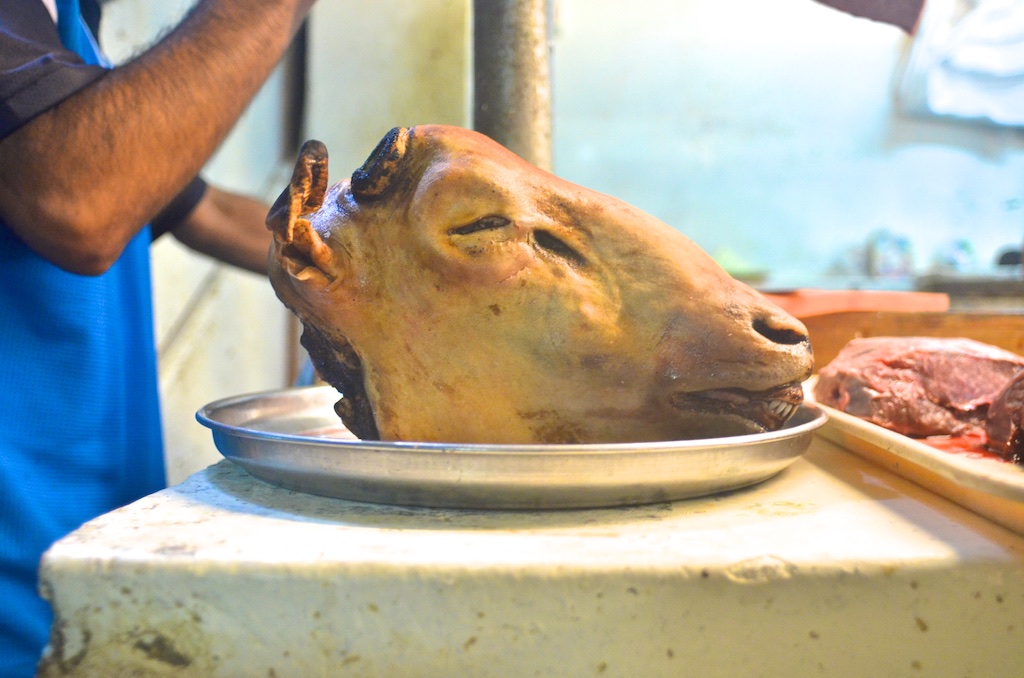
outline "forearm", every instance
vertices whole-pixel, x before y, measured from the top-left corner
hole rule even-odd
[[[229,131],[281,57],[313,0],[208,0],[200,3],[187,19],[156,46],[35,119],[0,142],[0,212],[10,227],[34,249],[63,266],[86,273],[100,272],[116,258],[126,242],[198,172]]]
[[[209,185],[203,197],[189,216],[172,232],[177,239],[190,248],[224,262],[266,276],[267,259],[271,241],[271,232],[265,227],[264,222],[269,206],[253,198],[224,191]]]

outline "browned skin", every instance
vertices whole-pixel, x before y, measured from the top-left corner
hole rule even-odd
[[[791,412],[774,413],[768,404],[801,402],[800,382],[811,373],[811,354],[804,326],[750,288],[732,279],[706,254],[676,230],[622,202],[575,185],[537,169],[481,134],[450,126],[421,126],[393,132],[352,180],[326,188],[326,150],[315,141],[304,147],[292,182],[267,219],[276,235],[269,266],[276,293],[306,325],[306,340],[320,373],[346,394],[338,411],[358,436],[388,440],[506,443],[626,442],[707,437],[778,428]]]

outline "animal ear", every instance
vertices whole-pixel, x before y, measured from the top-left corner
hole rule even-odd
[[[384,136],[362,166],[352,174],[350,184],[353,197],[358,201],[368,202],[380,199],[388,192],[400,170],[410,138],[411,130],[406,128],[394,127]]]
[[[273,232],[278,248],[280,264],[295,277],[306,277],[314,272],[306,269],[314,268],[331,278],[331,251],[313,228],[306,216],[318,210],[322,206],[328,183],[328,158],[326,146],[318,140],[308,140],[301,148],[289,185],[281,194],[271,208],[266,219],[266,226]]]

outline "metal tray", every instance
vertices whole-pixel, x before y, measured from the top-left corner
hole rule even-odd
[[[331,387],[304,387],[228,398],[208,404],[197,412],[198,421],[211,429],[218,451],[257,477],[284,488],[324,496],[375,503],[444,508],[505,509],[543,509],[588,508],[644,504],[694,497],[744,487],[770,478],[799,458],[806,450],[814,433],[828,418],[817,406],[803,405],[783,429],[769,433],[687,441],[622,444],[530,445],[496,445],[360,441],[343,427],[332,407],[340,395]]]

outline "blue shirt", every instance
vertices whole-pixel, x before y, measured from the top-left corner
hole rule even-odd
[[[49,606],[37,593],[39,561],[44,549],[88,520],[161,488],[165,485],[151,300],[148,228],[137,235],[105,274],[93,277],[66,272],[34,253],[0,221],[0,608],[0,677],[32,676],[48,636],[51,619]],[[4,136],[104,74],[94,55],[77,56],[63,47],[51,17],[40,0],[3,0],[0,4],[0,136]]]

